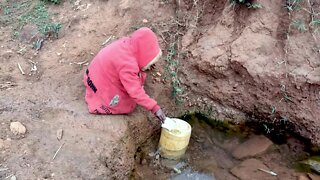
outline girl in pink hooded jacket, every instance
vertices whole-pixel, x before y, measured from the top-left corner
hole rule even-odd
[[[84,84],[86,87],[86,92],[85,99],[87,103],[89,112],[95,114],[126,114],[133,111],[137,103],[152,112],[163,122],[165,116],[157,102],[148,96],[143,88],[144,82],[146,78],[145,70],[149,69],[151,65],[155,63],[162,55],[155,33],[148,28],[143,27],[137,30],[129,37],[125,37],[114,42],[102,49],[91,62],[84,76]]]

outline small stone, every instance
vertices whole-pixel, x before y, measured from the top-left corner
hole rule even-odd
[[[148,155],[151,157],[154,157],[155,155],[155,153],[154,152],[150,152]]]
[[[58,51],[57,55],[60,56],[63,54],[59,52]]]
[[[143,19],[142,22],[144,23],[148,23],[148,20],[147,19]]]
[[[297,179],[300,180],[309,180],[309,178],[304,175],[300,175],[300,177],[299,175]]]
[[[17,180],[16,176],[14,175],[12,176],[11,176],[10,180]]]
[[[60,141],[62,139],[63,135],[63,129],[58,129],[56,135],[58,140]]]
[[[176,173],[181,174],[181,170],[176,168],[173,168],[173,169]]]
[[[15,135],[24,134],[26,133],[26,129],[24,125],[23,125],[19,122],[12,122],[10,125],[10,129],[13,134]]]
[[[235,158],[240,159],[248,157],[252,157],[263,153],[264,152],[273,144],[271,140],[270,140],[266,137],[262,135],[258,135],[260,136],[255,136],[252,138],[243,143],[236,147],[232,153],[232,154]]]
[[[155,78],[156,83],[157,82],[161,82],[161,80],[158,76],[157,78]]]
[[[156,74],[160,77],[161,77],[161,73],[157,72]]]
[[[268,170],[270,169],[266,166],[260,161],[256,159],[248,159],[244,161],[237,166],[231,169],[231,173],[238,178],[242,180],[264,179],[272,180],[276,180],[278,178],[275,176],[273,176],[265,172],[258,170],[259,168],[261,169]]]

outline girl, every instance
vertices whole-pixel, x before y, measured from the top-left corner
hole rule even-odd
[[[101,50],[92,61],[89,66],[84,75],[84,83],[86,87],[86,92],[85,99],[90,113],[97,114],[127,114],[133,111],[137,104],[138,104],[155,114],[158,119],[163,122],[165,118],[165,115],[156,101],[148,96],[143,88],[144,82],[146,78],[146,74],[144,71],[148,70],[155,62],[159,60],[162,54],[156,35],[148,28],[144,27],[137,30],[131,36],[122,38],[112,43]]]

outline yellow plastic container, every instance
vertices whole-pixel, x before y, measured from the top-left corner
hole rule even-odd
[[[176,160],[180,158],[185,154],[187,147],[188,146],[191,134],[191,128],[190,124],[185,121],[179,119],[173,118],[172,118],[176,123],[176,127],[172,130],[170,131],[164,128],[162,128],[161,133],[159,144],[161,155],[162,157],[170,159]]]

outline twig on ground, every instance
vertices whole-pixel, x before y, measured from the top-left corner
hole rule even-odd
[[[37,69],[37,63],[36,63],[33,61],[29,60],[29,62],[30,62],[32,66],[31,71],[35,71],[36,73]]]
[[[278,176],[277,175],[275,172],[263,169],[259,168],[257,169],[263,172],[267,173],[274,176]]]
[[[4,178],[7,179],[11,177],[15,175],[13,174],[11,174],[6,177]]]
[[[17,62],[18,66],[18,67],[22,75],[26,75],[25,74],[20,64],[18,63]]]
[[[315,14],[314,16],[314,10],[311,4],[310,0],[308,0],[308,4],[310,8],[311,12],[310,17],[311,15],[311,21],[315,20],[314,19]]]
[[[114,36],[112,34],[111,37],[110,35],[108,39],[106,39],[106,41],[102,43],[102,46],[106,45],[110,40],[114,38]]]
[[[86,60],[81,62],[77,62],[74,64],[80,65],[84,65],[89,61]]]
[[[0,84],[0,89],[10,88],[11,87],[16,86],[16,84],[12,84],[14,83],[8,81],[8,82],[3,83],[5,84]]]
[[[160,35],[162,39],[165,43],[165,44],[169,44],[168,43],[162,33],[162,32],[157,33]]]
[[[22,55],[23,54],[25,53],[26,49],[26,47],[21,48],[18,52],[17,50],[17,53]]]
[[[58,153],[61,149],[65,143],[61,144],[61,145],[58,149],[54,155],[52,159],[53,161],[55,159]]]

